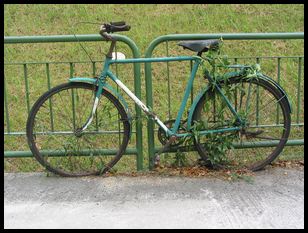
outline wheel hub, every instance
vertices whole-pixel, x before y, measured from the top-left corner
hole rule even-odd
[[[77,128],[74,133],[75,136],[79,138],[80,137],[84,134],[83,133],[82,128]]]

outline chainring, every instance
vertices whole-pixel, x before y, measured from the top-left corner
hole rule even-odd
[[[157,136],[159,140],[162,145],[166,145],[166,144],[170,138],[170,137],[166,135],[165,131],[160,127],[159,128],[157,134]],[[172,128],[176,120],[174,119],[170,119],[172,120],[168,120],[164,122],[163,122],[169,129],[173,129]],[[183,143],[183,139],[182,138],[178,138],[180,139],[177,139],[173,142],[172,142],[170,146],[175,147],[180,145]],[[181,121],[180,124],[179,128],[177,132],[178,133],[182,133],[186,132],[186,130],[184,126],[185,122],[186,121]]]

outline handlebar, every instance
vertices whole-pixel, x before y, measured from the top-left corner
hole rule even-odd
[[[105,23],[101,25],[99,33],[103,37],[108,41],[112,41],[108,53],[105,55],[109,58],[112,58],[112,53],[115,47],[116,41],[109,33],[121,31],[129,31],[131,27],[124,22],[125,21],[121,21],[119,22],[115,22]]]
[[[131,27],[124,22],[125,21],[121,21],[119,22],[115,22],[105,23],[101,25],[99,34],[102,35],[105,39],[109,40],[113,40],[112,36],[108,34],[110,33],[122,31],[129,31]]]
[[[118,26],[122,26],[126,24],[124,21],[119,21],[121,22],[110,22],[111,25]]]

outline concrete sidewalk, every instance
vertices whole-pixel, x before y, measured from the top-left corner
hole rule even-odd
[[[256,173],[253,185],[244,181],[230,182],[212,178],[153,177],[111,177],[105,178],[99,177],[77,178],[45,177],[46,175],[38,173],[4,174],[4,228],[304,228],[304,170],[294,169],[270,168],[270,169]]]

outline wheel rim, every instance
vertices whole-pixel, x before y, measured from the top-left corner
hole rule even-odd
[[[246,147],[243,149],[227,150],[226,154],[229,166],[240,167],[245,167],[252,170],[257,170],[263,167],[277,157],[281,151],[286,141],[289,134],[289,128],[290,120],[284,104],[285,100],[276,90],[262,82],[254,80],[243,80],[242,82],[236,81],[228,84],[228,91],[225,93],[228,97],[235,109],[240,112],[241,116],[244,116],[247,122],[247,127],[237,133],[232,145],[236,147]],[[204,108],[199,110],[198,116],[196,118],[200,121],[204,120],[208,122],[208,129],[223,128],[223,124],[230,126],[235,119],[230,111],[225,105],[225,103],[217,92],[208,92],[207,96],[204,100]],[[209,141],[213,138],[205,136],[199,139],[197,147],[203,156],[214,156],[207,153]],[[256,147],[261,144],[265,145],[269,141],[278,145],[271,147]],[[219,114],[220,113],[223,119],[228,121],[218,124]],[[225,133],[217,136],[214,140],[221,136],[228,135]],[[223,140],[219,142],[217,143],[224,143]],[[221,113],[220,109],[225,109]],[[247,111],[249,113],[243,113]]]
[[[116,163],[128,141],[127,136],[128,126],[126,114],[120,106],[114,104],[115,100],[105,92],[100,99],[95,116],[92,122],[84,132],[80,133],[79,129],[85,124],[92,110],[92,106],[95,94],[95,87],[75,84],[65,86],[41,100],[32,120],[32,126],[31,139],[32,149],[38,160],[48,169],[61,175],[74,176],[80,176],[104,173],[108,170]],[[63,153],[65,156],[58,156]]]

